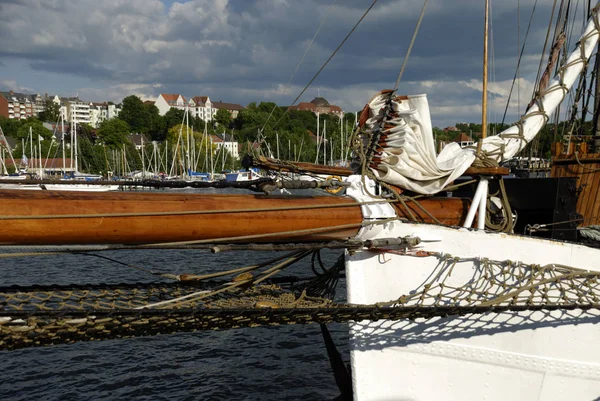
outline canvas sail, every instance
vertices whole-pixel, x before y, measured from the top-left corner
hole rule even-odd
[[[404,97],[395,97],[390,101],[390,92],[377,95],[368,103],[369,117],[364,126],[364,132],[371,137],[382,132],[384,140],[380,140],[376,160],[370,160],[371,170],[379,180],[422,194],[433,194],[442,190],[450,183],[460,176],[472,165],[476,158],[476,146],[462,148],[456,143],[449,143],[437,156],[436,153],[427,100],[424,95]],[[482,143],[482,153],[486,159],[498,163],[511,158],[524,148],[538,133],[561,102],[583,70],[598,42],[600,22],[595,8],[585,30],[580,39],[576,48],[551,82],[519,121],[498,135],[485,138]]]

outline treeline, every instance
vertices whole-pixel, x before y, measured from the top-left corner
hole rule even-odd
[[[81,169],[91,173],[105,174],[109,172],[121,174],[142,168],[142,153],[136,150],[132,140],[132,133],[142,134],[158,144],[148,143],[144,145],[144,167],[155,167],[167,173],[175,166],[179,171],[183,168],[181,159],[186,157],[178,143],[179,134],[192,135],[196,145],[192,151],[196,154],[192,168],[198,171],[205,171],[211,166],[217,171],[222,168],[230,169],[239,168],[239,160],[234,160],[228,152],[217,154],[214,143],[211,159],[210,144],[203,141],[203,134],[229,134],[240,144],[240,154],[259,151],[266,155],[286,159],[315,162],[318,154],[320,163],[340,160],[348,153],[346,144],[355,124],[355,113],[349,113],[342,119],[332,115],[321,115],[319,123],[321,140],[317,149],[317,116],[309,111],[288,110],[271,102],[252,103],[234,119],[227,110],[218,110],[213,121],[207,122],[197,117],[186,115],[184,110],[172,108],[162,117],[154,104],[143,102],[138,96],[129,96],[123,99],[119,116],[102,122],[97,130],[86,124],[77,125],[78,152]],[[0,117],[0,124],[6,136],[18,139],[13,154],[14,158],[21,158],[24,153],[30,158],[32,151],[37,154],[40,145],[43,158],[62,158],[62,148],[59,143],[51,141],[54,132],[43,127],[41,119],[34,117],[24,120],[13,120]],[[48,122],[54,123],[58,121],[59,112],[56,104],[49,102],[41,115]],[[72,140],[70,132],[67,128],[64,139],[66,144],[65,157],[71,157],[72,153],[68,146]]]
[[[530,143],[521,151],[520,156],[526,156],[539,157],[547,159],[551,159],[553,145],[567,135],[583,136],[584,137],[593,135],[593,121],[587,121],[581,123],[580,119],[573,122],[562,121],[564,122],[546,124],[541,130],[534,140]],[[435,140],[443,142],[450,142],[456,140],[461,133],[469,135],[476,142],[481,137],[482,125],[473,123],[456,123],[457,131],[448,131],[435,127],[433,129]],[[509,124],[489,123],[487,130],[487,136],[499,134],[510,126]]]
[[[258,151],[269,156],[290,160],[325,163],[333,163],[345,159],[349,152],[347,146],[356,122],[356,113],[348,113],[341,118],[330,114],[321,115],[318,123],[316,115],[309,111],[288,110],[271,102],[251,103],[233,119],[228,111],[219,109],[213,121],[207,122],[187,114],[183,110],[172,108],[162,117],[154,104],[143,102],[138,96],[129,96],[123,99],[119,116],[101,123],[97,130],[86,124],[77,126],[80,169],[87,172],[106,174],[110,171],[117,174],[121,174],[146,167],[160,170],[170,174],[175,167],[180,173],[183,167],[182,159],[186,157],[193,162],[192,168],[199,171],[239,168],[239,160],[235,160],[227,151],[218,155],[204,134],[229,134],[240,144],[240,155]],[[14,158],[21,158],[24,153],[30,158],[33,148],[38,154],[40,146],[43,158],[62,158],[62,146],[56,141],[51,141],[53,132],[44,127],[40,118],[32,117],[26,120],[16,120],[0,117],[0,124],[6,136],[15,138],[17,143],[13,153]],[[545,125],[535,142],[522,153],[527,156],[530,149],[536,150],[535,156],[549,158],[553,143],[571,128],[566,122]],[[436,142],[450,142],[463,132],[477,141],[481,132],[481,124],[456,123],[457,131],[445,131],[436,127],[433,129]],[[52,102],[48,102],[40,117],[52,123],[58,122],[59,108]],[[132,133],[144,134],[152,142],[144,143],[144,160],[132,141]],[[195,157],[184,155],[179,140],[181,134],[185,138],[190,135],[195,146],[191,151]],[[574,133],[581,135],[591,135],[591,122],[575,123]],[[494,135],[508,128],[508,124],[489,124],[488,135]],[[65,142],[68,146],[72,140],[68,131],[65,135]],[[72,157],[67,145],[65,157]],[[317,144],[317,134],[321,138]]]

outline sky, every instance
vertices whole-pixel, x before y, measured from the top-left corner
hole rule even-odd
[[[250,102],[273,101],[282,106],[290,105],[368,8],[373,0],[68,0],[0,0],[0,90],[78,97],[86,101],[120,101],[132,93],[146,100],[155,100],[159,93],[179,93],[186,97],[209,96],[211,100],[246,105]],[[481,121],[483,26],[484,0],[430,0],[399,87],[398,94],[428,94],[433,125],[442,128],[456,123]],[[423,4],[422,0],[379,0],[341,49],[300,99],[307,102],[319,95],[348,112],[360,110],[377,91],[394,87]],[[489,121],[501,121],[516,68],[518,56],[535,0],[491,0]],[[539,0],[525,47],[518,80],[505,122],[514,122],[531,98],[553,2],[549,0]],[[577,13],[578,21],[583,21],[582,5]],[[582,25],[574,25],[578,37]]]

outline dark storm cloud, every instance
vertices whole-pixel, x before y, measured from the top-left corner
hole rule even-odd
[[[158,0],[102,1],[89,0],[11,1],[0,0],[0,57],[5,63],[25,61],[34,71],[64,74],[66,92],[86,92],[85,88],[70,88],[68,76],[87,77],[96,87],[86,90],[95,96],[101,95],[100,87],[106,87],[106,98],[121,96],[134,89],[148,96],[164,92],[181,93],[186,96],[208,95],[212,98],[245,104],[250,101],[273,100],[287,105],[321,66],[372,2],[368,0],[251,0],[239,1],[217,0],[194,0],[181,3],[171,1],[164,3]],[[451,107],[476,107],[481,94],[476,82],[481,75],[482,29],[483,6],[479,0],[435,0],[430,2],[403,79],[402,90],[429,93],[431,105],[449,113]],[[345,108],[361,107],[372,92],[394,84],[423,3],[412,0],[380,0],[304,97],[313,98],[318,88]],[[516,5],[503,1],[495,4],[492,10],[492,25],[494,78],[503,84],[496,96],[505,97],[514,72],[518,47]],[[523,77],[533,80],[537,71],[537,57],[541,51],[551,5],[538,3],[537,11],[521,71]],[[289,78],[315,32],[326,16],[326,22],[289,87]],[[524,34],[533,0],[521,0],[521,38]],[[460,95],[461,106],[446,104]]]

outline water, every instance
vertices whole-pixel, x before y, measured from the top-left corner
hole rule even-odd
[[[334,380],[318,325],[287,326],[199,332],[65,345],[0,352],[0,400],[219,400],[226,399],[247,400],[274,400],[287,399],[320,400],[334,399],[339,393]],[[89,256],[62,255],[0,260],[0,275],[2,285],[157,282],[158,278],[138,270]],[[274,253],[226,253],[213,255],[205,251],[149,251],[102,252],[119,261],[162,272],[199,274],[247,265],[250,261],[271,259]],[[347,325],[329,325],[333,337],[345,361],[349,360]],[[311,274],[309,265],[305,262],[282,274],[304,276]],[[340,251],[325,253],[325,262],[333,263]]]

